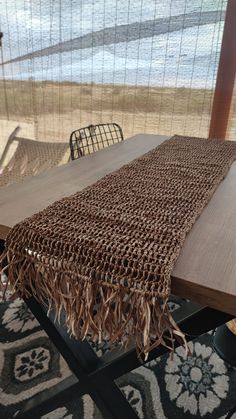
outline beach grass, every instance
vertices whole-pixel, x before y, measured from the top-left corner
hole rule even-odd
[[[54,82],[16,81],[8,80],[4,82],[0,80],[0,119],[7,119],[25,122],[33,122],[35,126],[35,136],[42,140],[63,141],[67,138],[72,130],[89,124],[114,121],[121,125],[126,137],[141,132],[168,134],[176,133],[189,135],[204,136],[208,135],[210,113],[213,95],[213,91],[209,89],[200,89],[139,86],[84,84],[65,82],[58,83]]]

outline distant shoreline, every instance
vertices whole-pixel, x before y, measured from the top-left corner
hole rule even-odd
[[[140,84],[136,85],[124,83],[108,83],[86,82],[69,81],[63,80],[64,81],[47,80],[43,80],[17,79],[17,80],[9,78],[5,78],[4,80],[0,78],[0,84],[12,84],[27,83],[38,85],[53,85],[58,86],[59,84],[70,87],[72,85],[79,87],[88,86],[88,87],[92,86],[96,86],[102,88],[116,88],[141,89],[148,90],[146,89],[153,90],[179,90],[204,91],[202,92],[209,91],[213,91],[213,88],[203,87],[190,88],[183,85],[178,87],[172,86],[156,86],[144,84]]]

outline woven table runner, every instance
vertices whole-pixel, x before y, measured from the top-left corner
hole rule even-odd
[[[41,303],[46,300],[55,308],[57,315],[64,309],[66,316],[66,325],[73,335],[82,339],[89,335],[95,340],[108,339],[112,342],[128,343],[130,339],[135,341],[138,352],[147,355],[150,350],[160,344],[173,348],[175,338],[184,341],[184,336],[178,328],[169,312],[167,303],[171,290],[171,273],[187,234],[220,183],[227,173],[231,164],[236,158],[236,142],[174,136],[146,154],[108,175],[82,191],[56,202],[37,214],[17,224],[11,231],[6,240],[6,252],[9,264],[8,269],[9,280],[20,296],[34,295]]]

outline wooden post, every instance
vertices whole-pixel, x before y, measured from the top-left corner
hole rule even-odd
[[[236,0],[228,0],[221,49],[219,64],[212,109],[209,134],[209,138],[216,138],[225,139],[226,137],[228,123],[235,81],[236,67]]]
[[[9,116],[8,100],[7,93],[7,87],[6,83],[4,65],[2,65],[2,69],[3,83],[4,93],[5,101],[5,105],[6,115],[8,120],[10,119]],[[3,32],[0,32],[0,41],[1,59],[1,65],[4,61],[3,54],[3,46],[2,39],[4,35]]]

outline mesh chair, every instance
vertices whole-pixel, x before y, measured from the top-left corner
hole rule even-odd
[[[71,159],[74,160],[79,158],[87,154],[90,154],[104,148],[121,141],[124,139],[122,129],[118,124],[114,123],[108,123],[106,124],[90,125],[86,127],[73,131],[70,136],[70,141]]]
[[[10,184],[21,181],[26,177],[35,175],[53,167],[68,161],[69,155],[69,148],[68,143],[59,143],[43,142],[29,139],[10,136],[0,159],[0,187],[9,185]]]

